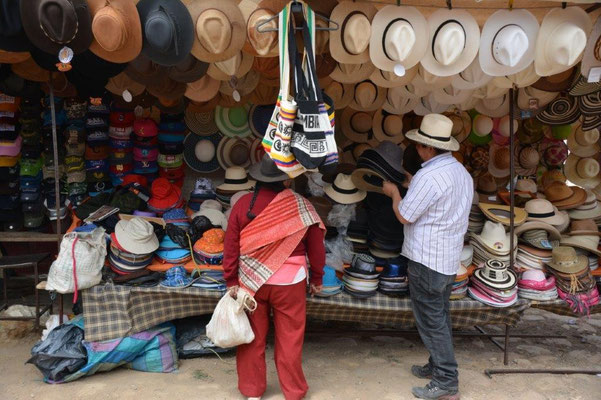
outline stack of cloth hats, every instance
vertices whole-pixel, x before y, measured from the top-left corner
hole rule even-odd
[[[159,176],[167,179],[178,186],[182,187],[185,174],[184,161],[183,157],[184,149],[184,141],[187,129],[183,120],[185,115],[177,113],[162,113],[160,121],[158,138],[159,152],[158,158]]]
[[[163,219],[166,224],[166,233],[160,242],[159,249],[155,254],[156,258],[163,263],[174,264],[184,264],[191,259],[191,243],[187,243],[187,232],[190,228],[190,224],[187,216],[185,212],[182,208],[177,208],[168,211],[163,214]]]
[[[402,256],[397,257],[392,259],[388,259],[385,264],[383,270],[380,274],[379,278],[378,291],[381,293],[391,296],[399,296],[408,294],[409,289],[409,285],[407,273],[407,267],[408,261],[406,257]]]
[[[213,269],[203,269],[197,268],[192,272],[191,276],[194,280],[192,286],[205,290],[210,291],[216,291],[223,292],[227,289],[223,270]]]
[[[379,274],[376,269],[376,263],[374,258],[366,254],[356,254],[353,259],[350,267],[345,269],[342,281],[344,284],[344,291],[354,297],[361,298],[368,298],[374,296],[377,291],[379,283]]]
[[[547,278],[545,274],[542,270],[533,269],[524,271],[518,281],[518,297],[520,298],[539,301],[548,301],[557,299],[558,295],[556,287],[556,281],[554,275]]]
[[[123,182],[123,178],[128,175],[133,173],[133,142],[132,137],[134,118],[134,113],[130,111],[111,111],[109,119],[109,134],[111,149],[109,160],[110,177],[113,185],[118,186]]]
[[[324,274],[322,278],[322,291],[316,294],[317,297],[330,297],[339,293],[342,291],[343,284],[341,280],[336,276],[336,271],[333,267],[326,265],[323,270]]]
[[[66,189],[70,200],[75,208],[87,197],[88,189],[86,181],[85,155],[86,145],[86,133],[83,120],[71,120],[68,124],[64,131],[66,142],[65,165],[67,181]]]
[[[504,225],[498,222],[486,221],[480,234],[470,233],[469,243],[473,248],[473,258],[474,262],[477,266],[481,266],[487,261],[491,259],[496,259],[503,262],[509,263],[510,259],[510,234],[505,232]],[[514,242],[517,243],[517,237]]]
[[[158,128],[155,122],[151,119],[136,119],[133,126],[134,138],[133,156],[134,160],[134,165],[133,172],[145,177],[150,184],[157,177],[158,171],[158,165],[157,161],[158,157]]]
[[[112,270],[119,275],[125,275],[143,269],[151,263],[153,258],[153,254],[159,247],[159,241],[155,233],[152,225],[144,219],[138,217],[134,217],[129,220],[121,220],[117,223],[114,233],[111,234],[111,242],[109,256],[109,263]]]
[[[110,111],[108,105],[101,103],[89,103],[87,112],[85,126],[87,136],[85,153],[86,179],[88,186],[88,192],[92,197],[104,192],[111,192],[113,187],[109,174],[110,169],[109,160],[110,149],[109,134],[109,117]]]
[[[20,98],[5,95],[0,93],[0,196],[0,220],[3,230],[20,230],[23,224],[19,198],[19,161],[23,144],[23,140],[19,134],[19,112]]]
[[[470,233],[478,234],[482,232],[486,218],[481,210],[479,206],[479,198],[477,193],[474,193],[474,195],[471,208],[470,209],[467,233],[468,237]]]
[[[38,230],[43,229],[45,218],[43,207],[44,198],[42,192],[42,182],[43,178],[42,167],[43,163],[41,154],[37,153],[28,155],[32,157],[35,156],[38,158],[22,158],[20,162],[20,184],[21,194],[20,199],[22,203],[22,207],[25,227],[29,230]]]
[[[473,248],[470,244],[463,247],[461,255],[461,264],[457,273],[453,286],[451,294],[451,300],[457,300],[466,297],[469,280],[469,271],[473,268],[471,268],[473,260]]]
[[[238,166],[234,166],[226,169],[225,174],[224,183],[216,187],[216,198],[225,208],[230,207],[231,197],[238,192],[252,189],[257,182],[248,179],[247,171],[243,168]]]
[[[376,147],[365,150],[357,160],[357,169],[351,174],[353,182],[357,189],[382,193],[382,185],[384,181],[389,181],[399,185],[404,182],[405,178],[403,166],[403,151],[399,146],[390,141],[383,141]]]
[[[578,255],[573,247],[565,246],[561,245],[553,249],[552,256],[552,261],[547,264],[546,269],[549,273],[555,277],[557,290],[559,297],[565,301],[570,307],[573,312],[586,315],[589,311],[590,307],[599,303],[599,294],[595,280],[591,273],[588,260],[586,256]]]
[[[64,164],[66,151],[65,140],[63,133],[67,123],[66,113],[63,107],[64,102],[62,98],[58,97],[54,97],[55,112],[56,132],[58,159],[54,160],[53,125],[50,99],[47,95],[44,100],[42,135],[43,157],[44,161],[42,170],[43,174],[43,179],[54,179],[55,175],[55,169],[58,169],[58,176],[62,179],[65,169]]]
[[[470,280],[470,285],[468,288],[468,293],[470,297],[492,307],[508,307],[516,303],[518,299],[517,290],[517,276],[513,271],[508,269],[507,264],[501,261],[493,259],[487,260],[482,268],[476,269]]]
[[[223,261],[223,257],[225,233],[224,229],[216,228],[205,231],[201,238],[197,240],[193,247],[193,256],[196,264],[205,265],[222,265]]]
[[[206,178],[198,178],[195,182],[194,188],[190,194],[189,199],[187,204],[188,208],[188,212],[192,214],[200,210],[200,208],[204,201],[209,200],[216,200],[216,193],[215,188],[213,183],[210,179]]]
[[[155,213],[159,216],[161,216],[166,212],[170,210],[183,207],[184,202],[180,188],[165,178],[157,178],[152,182],[151,189],[151,196],[148,205],[149,210]]]

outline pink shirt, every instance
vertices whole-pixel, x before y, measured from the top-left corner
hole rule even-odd
[[[307,273],[306,258],[303,256],[291,256],[266,282],[265,284],[276,285],[290,285],[298,283],[306,279]]]

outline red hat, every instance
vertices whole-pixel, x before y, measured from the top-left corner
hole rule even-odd
[[[151,119],[137,119],[134,123],[134,131],[135,135],[142,137],[153,137],[158,135],[158,129],[156,123]]]
[[[164,178],[159,177],[153,181],[151,188],[151,198],[148,203],[149,206],[157,210],[166,210],[174,207],[179,203],[181,196],[181,189]]]
[[[133,112],[119,111],[114,111],[110,113],[110,125],[116,127],[129,127],[133,125],[135,117]]]
[[[176,168],[166,168],[160,167],[159,170],[159,176],[171,180],[176,180],[180,179],[184,177],[185,173],[184,165],[181,166]]]
[[[117,164],[115,165],[111,165],[110,168],[110,172],[114,174],[122,174],[130,172],[133,168],[133,164]]]
[[[108,158],[110,153],[110,148],[107,146],[92,146],[86,145],[85,158],[87,160],[102,160]]]
[[[141,175],[135,174],[131,174],[122,178],[122,185],[124,186],[131,183],[137,183],[142,186],[147,187],[148,183],[147,178]]]

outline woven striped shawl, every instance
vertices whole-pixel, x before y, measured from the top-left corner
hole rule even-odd
[[[310,226],[318,223],[320,228],[325,231],[325,227],[312,205],[305,199],[291,190],[284,190],[277,195],[262,212],[241,231],[240,238],[239,279],[240,286],[244,288],[254,296],[261,286],[282,266],[299,244]]]

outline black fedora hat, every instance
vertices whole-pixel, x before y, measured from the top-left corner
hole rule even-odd
[[[174,66],[185,60],[192,48],[195,36],[194,23],[186,6],[179,0],[140,0],[137,5],[142,25],[143,39],[143,46],[142,53],[159,65]]]
[[[5,51],[18,52],[29,51],[31,44],[24,31],[21,19],[19,2],[14,0],[0,0],[0,49]]]
[[[29,39],[35,46],[48,53],[57,54],[64,47],[68,47],[76,54],[83,52],[88,49],[93,40],[93,34],[91,28],[92,18],[86,0],[31,0],[27,1],[20,1],[20,13],[24,29]]]

